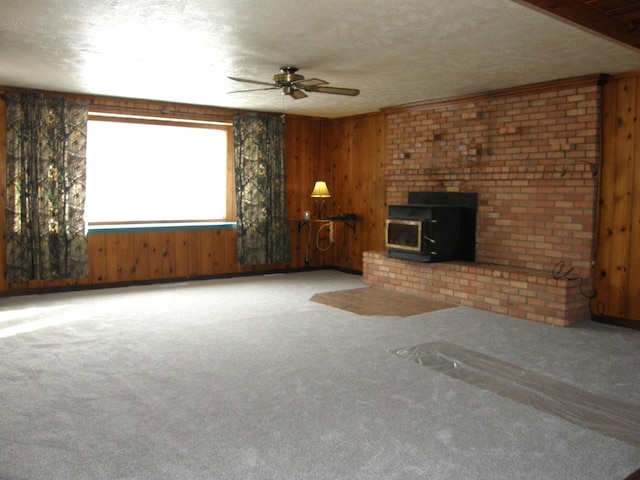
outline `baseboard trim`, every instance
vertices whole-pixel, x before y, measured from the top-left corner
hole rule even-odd
[[[605,324],[638,330],[640,330],[640,321],[633,320],[620,318],[612,317],[601,315],[592,315],[592,321]],[[637,478],[640,480],[640,473]]]
[[[237,272],[222,274],[188,277],[175,277],[163,279],[142,280],[133,282],[116,282],[95,284],[73,285],[69,285],[32,289],[6,290],[0,292],[0,298],[38,294],[57,293],[75,291],[81,291],[98,290],[112,288],[119,288],[131,286],[138,286],[175,283],[189,281],[197,281],[230,278],[268,275],[282,273],[294,273],[307,271],[330,270],[338,271],[351,274],[362,275],[362,271],[330,266],[316,266],[316,267],[282,268]]]

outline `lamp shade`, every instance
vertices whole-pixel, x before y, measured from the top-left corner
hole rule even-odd
[[[311,194],[311,197],[316,198],[328,198],[331,196],[325,181],[317,181]]]

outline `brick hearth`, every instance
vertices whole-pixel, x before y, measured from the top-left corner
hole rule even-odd
[[[389,289],[400,292],[428,298],[437,301],[472,307],[521,318],[563,326],[568,326],[589,318],[589,307],[582,291],[589,291],[590,279],[582,279],[582,283],[575,280],[555,279],[552,272],[476,263],[460,262],[425,263],[388,258],[385,252],[365,252],[363,262],[363,283],[370,286]]]

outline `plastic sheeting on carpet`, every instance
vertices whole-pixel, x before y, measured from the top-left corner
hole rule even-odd
[[[446,342],[434,342],[392,351],[397,355],[439,372],[520,403],[557,416],[577,425],[622,441],[640,448],[640,410],[635,406],[599,396],[553,380],[492,357]]]

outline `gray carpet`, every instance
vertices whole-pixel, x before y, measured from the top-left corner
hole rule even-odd
[[[363,316],[309,301],[317,293],[362,287],[361,277],[333,271],[310,272],[0,299],[0,479],[499,479],[622,479],[640,467],[640,447],[464,381],[399,357],[396,350],[439,341],[518,367],[589,395],[640,408],[640,331],[587,322],[566,330],[459,306],[409,317]]]

